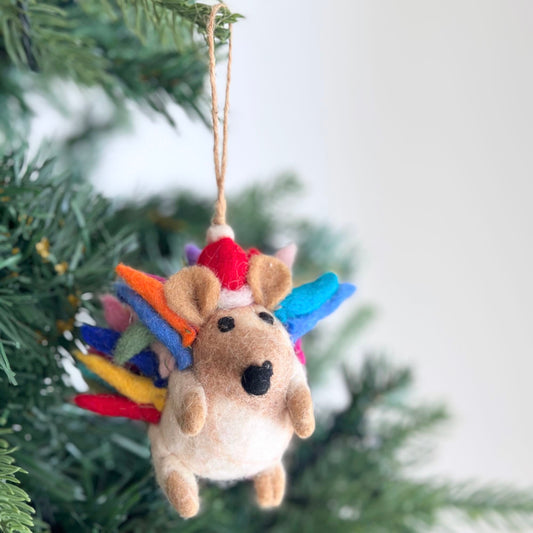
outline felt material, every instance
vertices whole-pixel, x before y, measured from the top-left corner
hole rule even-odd
[[[84,354],[75,350],[74,355],[92,371],[103,379],[123,395],[137,403],[144,404],[152,404],[157,409],[161,411],[164,407],[167,391],[164,389],[155,387],[150,379],[142,376],[135,375],[124,368],[120,367],[97,355]]]
[[[218,326],[219,331],[223,333],[231,331],[235,326],[235,322],[233,318],[234,317],[227,316],[220,318],[217,323],[217,328]]]
[[[261,411],[265,409],[270,413],[274,410],[281,409],[286,400],[284,391],[298,362],[294,356],[293,345],[283,325],[278,321],[271,325],[259,318],[259,313],[268,311],[263,307],[258,305],[248,307],[225,310],[217,310],[200,330],[194,345],[194,360],[193,371],[209,396],[210,391],[221,390],[230,397],[238,398],[243,402],[254,406]],[[267,402],[258,402],[259,397],[246,392],[242,383],[243,374],[251,366],[261,367],[268,360],[272,369],[264,372],[271,373]]]
[[[229,237],[226,237],[209,244],[204,248],[198,259],[198,265],[204,266],[210,269],[216,276],[224,289],[237,290],[246,284],[246,276],[248,269],[248,257],[245,251]]]
[[[74,403],[81,408],[97,413],[104,416],[117,417],[124,417],[136,420],[141,420],[153,424],[158,424],[161,416],[161,412],[151,406],[145,405],[140,405],[120,396],[108,394],[81,394],[74,397]]]
[[[292,269],[297,254],[298,248],[295,243],[291,243],[286,246],[282,248],[275,253],[275,257],[279,259],[290,269]]]
[[[275,507],[280,505],[284,497],[286,482],[286,476],[285,471],[281,463],[279,463],[272,468],[258,474],[254,479],[254,487],[256,494],[257,501],[260,507],[267,508]]]
[[[233,309],[217,309],[200,328],[194,344],[194,367],[181,372],[172,372],[169,378],[168,395],[159,425],[150,425],[149,432],[153,462],[157,480],[175,509],[184,517],[194,516],[199,508],[197,477],[219,480],[233,480],[241,478],[253,478],[258,502],[262,507],[272,507],[281,504],[285,488],[285,473],[281,464],[282,456],[288,446],[295,427],[302,436],[309,436],[314,426],[313,412],[303,366],[295,359],[292,343],[285,328],[279,321],[265,318],[273,316],[261,305],[252,305]],[[267,393],[257,395],[248,393],[242,383],[243,376],[247,376],[249,369],[268,374],[269,384]]]
[[[81,336],[84,342],[88,344],[100,352],[111,356],[117,342],[120,337],[120,332],[91,325],[83,324],[80,329]]]
[[[291,273],[287,266],[278,259],[271,256],[261,254],[259,255],[253,255],[250,259],[247,280],[253,295],[255,302],[269,309],[273,309],[290,292],[292,285]]]
[[[228,238],[235,241],[235,235],[233,229],[229,225],[225,224],[213,224],[208,228],[206,238],[207,244],[213,243],[224,238]]]
[[[156,340],[154,336],[146,326],[142,322],[138,321],[131,324],[125,332],[119,338],[113,350],[114,362],[116,364],[122,365],[131,359],[132,357],[141,352]]]
[[[347,283],[342,283],[332,297],[319,307],[310,313],[304,315],[289,319],[286,324],[287,329],[294,342],[313,329],[319,321],[331,314],[340,306],[340,304],[354,293],[356,289],[354,285]]]
[[[182,433],[188,437],[197,435],[203,428],[206,420],[207,410],[207,404],[205,392],[196,378],[192,370],[187,370],[179,373],[180,379],[176,380],[175,373],[169,381],[169,385],[173,387],[179,382],[179,390],[168,397],[169,407]]]
[[[132,357],[129,361],[129,365],[132,365],[139,370],[141,374],[152,379],[156,387],[166,387],[167,385],[166,379],[159,374],[158,369],[158,361],[156,355],[150,350],[144,350]],[[129,368],[128,364],[126,368]]]
[[[272,325],[274,324],[274,318],[270,313],[264,312],[260,312],[258,315],[260,319]]]
[[[118,297],[132,307],[137,314],[140,320],[169,350],[175,358],[178,367],[181,371],[192,364],[192,358],[190,350],[184,347],[178,334],[144,299],[123,283],[117,283],[116,288]]]
[[[303,350],[302,344],[302,340],[300,337],[295,343],[294,347],[295,353],[299,361],[304,365],[306,364],[306,359],[305,354]]]
[[[197,262],[202,250],[194,244],[190,243],[185,245],[185,252],[187,260],[189,266],[193,266],[197,264]]]
[[[261,366],[251,365],[245,369],[242,375],[241,383],[245,391],[249,394],[260,396],[267,393],[270,387],[270,381],[273,373],[271,361],[266,360]]]
[[[180,470],[175,470],[170,473],[165,485],[165,491],[169,501],[183,519],[193,518],[199,511],[199,506],[198,485],[193,475],[189,472],[184,472]]]
[[[330,272],[323,275],[313,282],[305,284],[296,288],[281,302],[280,309],[276,310],[276,316],[281,322],[286,323],[289,319],[311,313],[317,309],[333,296],[339,285],[338,279],[335,274]]]
[[[112,391],[113,389],[112,387],[97,375],[91,371],[83,365],[80,365],[78,368],[80,371],[85,381],[86,381],[90,388],[95,386],[98,388],[100,387],[107,391]]]
[[[103,306],[105,319],[107,323],[113,330],[121,332],[125,330],[128,327],[132,320],[132,313],[128,308],[121,304],[119,300],[112,295],[106,294],[100,297]]]
[[[288,445],[294,430],[287,408],[287,391],[294,375],[305,379],[302,366],[294,356],[292,343],[283,325],[277,320],[272,324],[261,319],[258,313],[269,313],[263,306],[255,305],[229,310],[218,309],[199,330],[194,346],[194,367],[182,372],[172,372],[169,378],[168,398],[159,426],[149,429],[156,472],[163,457],[173,456],[194,475],[215,480],[226,480],[252,477],[278,463]],[[206,402],[205,426],[194,436],[187,436],[176,421],[181,419],[180,406],[190,406],[188,391],[197,390],[198,386],[204,391]],[[262,395],[248,394],[242,384],[243,373],[251,366],[262,367],[266,361],[270,361],[272,368],[269,391]],[[225,317],[233,318],[234,328],[222,333],[218,326],[219,320]],[[163,465],[157,479],[164,479]]]
[[[167,379],[172,371],[176,368],[176,363],[175,359],[167,348],[160,342],[156,341],[151,347],[153,351],[157,354],[157,358],[159,362],[159,374],[163,379]]]
[[[218,302],[218,307],[228,309],[247,306],[253,304],[253,296],[251,291],[248,285],[246,285],[237,290],[233,291],[226,289],[221,289],[220,296]]]
[[[165,320],[181,335],[183,346],[187,347],[191,345],[196,335],[195,329],[189,325],[185,319],[177,315],[167,304],[163,288],[164,284],[160,281],[140,271],[134,269],[123,264],[119,264],[116,268],[117,274],[124,279],[127,285],[137,293],[142,298]]]
[[[183,395],[183,400],[176,412],[176,419],[183,433],[188,436],[195,436],[201,431],[204,426],[207,412],[206,398],[203,390],[200,386],[196,388],[188,391]]]
[[[305,382],[301,381],[295,381],[289,388],[287,395],[287,406],[296,434],[303,439],[307,438],[314,432],[315,426],[315,421],[311,394],[309,388]]]
[[[220,283],[213,272],[209,269],[203,266],[193,266],[182,269],[168,279],[164,286],[164,294],[169,306],[174,312],[183,317],[191,324],[197,327],[201,326],[217,307],[220,291]]]
[[[104,354],[111,355],[115,353],[117,342],[120,341],[120,333],[107,329],[84,324],[81,328],[81,334],[84,341],[95,349]],[[144,376],[155,378],[156,386],[163,386],[166,384],[158,372],[158,362],[154,353],[149,350],[143,350],[129,358],[129,362],[135,366]]]
[[[164,277],[153,274],[147,273],[143,273],[147,276],[162,283],[163,283],[167,280]]]

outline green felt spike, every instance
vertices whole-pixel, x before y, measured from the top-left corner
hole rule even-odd
[[[149,346],[153,342],[157,339],[153,335],[141,322],[133,322],[124,332],[119,339],[113,352],[114,362],[118,365],[122,365]]]

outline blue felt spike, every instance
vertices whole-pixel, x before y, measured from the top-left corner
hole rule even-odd
[[[323,275],[313,282],[302,285],[294,289],[281,303],[281,307],[275,313],[276,317],[283,323],[287,323],[291,319],[311,313],[318,309],[334,295],[339,286],[339,282],[337,276],[331,272]]]
[[[112,355],[115,346],[121,334],[113,330],[85,324],[81,326],[81,336],[84,341],[95,349],[108,355]]]
[[[85,324],[81,326],[81,335],[83,340],[95,349],[107,355],[112,355],[121,333],[115,331],[110,329],[102,328]],[[131,358],[129,362],[135,365],[143,375],[161,381],[158,369],[158,363],[157,356],[151,350],[145,349]]]
[[[290,319],[287,323],[286,326],[293,342],[295,342],[304,335],[313,329],[319,321],[331,314],[340,306],[340,304],[354,293],[356,289],[354,285],[347,283],[342,283],[338,288],[334,295],[317,309],[310,313]]]
[[[124,283],[120,282],[116,284],[117,296],[127,304],[131,306],[145,326],[167,347],[175,359],[179,369],[183,370],[192,365],[192,356],[191,351],[183,346],[180,335],[141,297]]]
[[[160,378],[158,367],[158,362],[157,357],[153,351],[149,350],[144,350],[131,358],[128,362],[136,366],[142,374],[148,377],[155,378],[157,382]]]

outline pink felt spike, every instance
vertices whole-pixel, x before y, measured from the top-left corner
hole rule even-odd
[[[303,350],[302,343],[302,339],[298,339],[295,344],[294,347],[295,353],[300,362],[305,365],[306,363],[306,359],[305,354]]]
[[[282,248],[275,253],[275,257],[282,261],[289,269],[292,269],[297,253],[298,249],[297,245],[295,243],[291,243],[286,246]]]
[[[116,298],[110,294],[105,294],[100,297],[104,310],[105,319],[108,324],[113,330],[121,332],[125,331],[132,321],[132,312],[126,307]]]

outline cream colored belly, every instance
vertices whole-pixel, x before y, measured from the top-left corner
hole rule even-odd
[[[184,464],[198,476],[215,480],[230,480],[251,477],[279,462],[291,439],[293,431],[287,410],[276,421],[265,417],[252,410],[236,409],[233,403],[223,400],[217,402],[216,410],[208,414],[205,426],[196,437],[188,437],[183,435],[176,424],[171,425],[174,429],[171,435],[165,435],[164,439],[169,452],[177,456]]]

